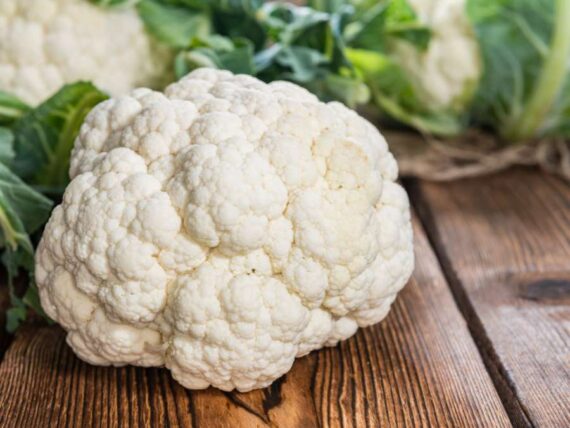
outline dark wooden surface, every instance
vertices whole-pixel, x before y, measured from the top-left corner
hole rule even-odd
[[[3,356],[5,351],[9,345],[11,337],[8,334],[5,328],[6,323],[6,319],[5,312],[9,306],[9,297],[8,290],[5,286],[0,286],[0,361]]]
[[[570,426],[569,282],[570,278],[570,189],[560,181],[534,171],[517,170],[490,177],[445,184],[433,184],[413,181],[406,183],[422,223],[415,218],[416,268],[412,279],[398,298],[384,322],[361,331],[337,347],[324,349],[296,361],[292,371],[268,388],[248,393],[226,393],[212,389],[191,392],[179,386],[164,369],[93,367],[78,360],[66,345],[63,331],[58,327],[24,327],[13,339],[0,364],[0,427],[109,427],[113,426],[272,427],[483,426]]]
[[[412,186],[411,194],[424,222],[470,328],[483,353],[486,364],[513,420],[520,424],[560,427],[570,427],[570,186],[556,178],[525,170],[517,170],[483,179],[474,179],[442,185],[415,182]]]

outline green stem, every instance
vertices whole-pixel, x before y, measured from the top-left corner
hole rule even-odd
[[[565,81],[568,58],[570,51],[570,0],[556,0],[554,30],[551,43],[551,48],[545,60],[535,86],[526,105],[520,115],[505,131],[503,135],[506,139],[516,142],[523,142],[533,137],[542,125],[546,116],[552,107]]]
[[[8,246],[12,251],[16,250],[18,246],[17,237],[18,233],[13,227],[9,219],[4,210],[0,209],[0,228],[3,232],[5,241],[8,245]]]

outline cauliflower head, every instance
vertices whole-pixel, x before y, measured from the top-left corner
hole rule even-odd
[[[409,43],[403,42],[397,42],[394,52],[398,61],[410,78],[423,102],[435,108],[445,108],[460,109],[469,102],[475,90],[482,72],[482,63],[478,43],[466,12],[466,0],[408,0],[421,21],[431,29],[431,39],[426,51],[420,51]]]
[[[385,317],[398,291],[406,284],[413,267],[412,233],[407,193],[396,183],[397,165],[383,137],[371,124],[338,102],[324,104],[306,90],[288,82],[263,83],[255,78],[212,69],[198,69],[160,93],[144,88],[100,104],[86,117],[72,154],[70,173],[72,179],[46,227],[36,255],[36,278],[44,311],[68,331],[67,342],[81,358],[94,364],[166,366],[184,387],[196,389],[212,385],[224,390],[263,388],[288,371],[296,358],[324,346],[331,346]]]
[[[106,10],[91,4],[86,0],[0,0],[0,90],[9,92],[34,105],[40,103],[57,91],[63,84],[81,80],[89,80],[114,95],[124,94],[139,86],[156,86],[168,71],[170,54],[163,48],[154,44],[145,32],[143,24],[134,10]]]

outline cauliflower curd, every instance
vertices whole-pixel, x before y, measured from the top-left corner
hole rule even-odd
[[[423,52],[406,42],[401,42],[397,44],[395,52],[398,60],[418,90],[419,94],[425,103],[435,108],[462,108],[471,98],[475,90],[482,71],[482,67],[478,43],[466,13],[466,0],[408,0],[418,16],[431,30],[431,38],[427,50]]]
[[[289,82],[263,83],[255,78],[212,69],[198,69],[160,93],[143,88],[100,104],[86,117],[72,155],[70,183],[46,227],[36,255],[36,278],[44,311],[68,331],[67,342],[81,358],[94,364],[166,366],[186,388],[205,388],[211,385],[221,389],[245,391],[266,386],[289,370],[295,358],[327,345],[331,346],[385,317],[398,291],[405,285],[413,269],[412,231],[407,193],[396,183],[397,165],[383,137],[371,124],[338,102],[324,104],[307,91]]]
[[[64,84],[86,79],[114,95],[123,94],[138,86],[155,86],[169,68],[168,53],[154,45],[145,32],[143,24],[134,10],[122,10],[110,11],[94,6],[86,0],[0,0],[0,89],[18,96],[24,101],[34,105],[43,101],[57,91]]]

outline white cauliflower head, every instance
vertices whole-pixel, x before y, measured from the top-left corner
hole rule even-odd
[[[168,87],[164,94],[145,89],[101,103],[87,116],[72,154],[70,183],[47,225],[36,255],[36,278],[44,310],[68,331],[68,342],[81,358],[95,364],[165,365],[184,387],[248,390],[266,386],[289,370],[295,358],[350,337],[358,328],[381,321],[413,269],[412,235],[407,194],[396,182],[397,165],[380,133],[368,122],[339,103],[323,103],[307,91],[289,82],[264,83],[252,77],[202,68]]]
[[[404,69],[417,89],[420,96],[426,104],[436,108],[460,108],[469,101],[476,87],[482,71],[482,62],[477,40],[466,13],[466,0],[408,0],[421,21],[426,24],[431,31],[431,39],[426,51],[420,51],[407,42],[398,42],[394,52],[399,63]]]
[[[145,32],[143,24],[134,10],[106,10],[91,4],[86,0],[0,0],[0,90],[14,94],[30,104],[38,104],[56,92],[63,84],[86,79],[114,95],[124,94],[138,86],[155,86],[164,76],[169,68],[168,53],[154,44]]]

